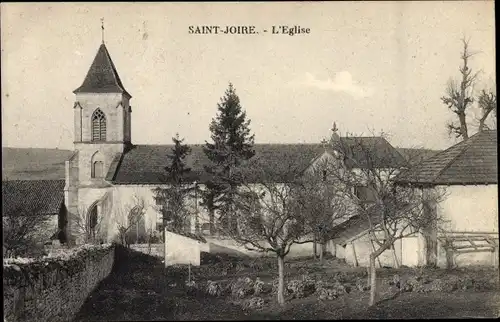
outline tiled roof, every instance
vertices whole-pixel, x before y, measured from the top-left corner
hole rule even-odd
[[[20,212],[28,214],[58,214],[61,206],[64,201],[64,192],[65,180],[12,180],[12,181],[2,181],[2,198],[3,204],[2,215],[14,215]]]
[[[104,43],[100,45],[100,46],[92,64],[81,86],[74,91],[74,93],[124,93],[130,97],[132,96],[125,90],[114,64]]]
[[[407,171],[403,172],[396,178],[396,182],[401,183],[428,184],[438,185],[469,184],[495,184],[498,182],[497,161],[497,136],[496,131],[489,130],[480,132],[461,142],[435,155]]]
[[[433,156],[442,151],[443,150],[434,150],[419,148],[400,148],[396,147],[396,149],[403,157],[407,162],[413,166],[418,164]]]
[[[385,139],[382,137],[342,137],[340,140],[341,151],[347,150],[350,154],[345,162],[347,167],[354,168],[361,168],[369,166],[376,168],[399,168],[405,164],[405,160],[401,154]],[[339,143],[333,142],[334,146]]]
[[[172,153],[173,145],[136,145],[120,157],[115,158],[113,163],[117,163],[117,170],[113,173],[114,169],[110,169],[106,179],[116,184],[132,184],[136,183],[151,184],[155,184],[162,183],[162,177],[165,173],[164,169],[169,159],[167,156]],[[254,148],[256,152],[252,162],[264,162],[268,164],[272,164],[272,168],[280,169],[284,163],[283,160],[293,158],[295,165],[304,170],[311,164],[313,160],[324,152],[324,146],[316,144],[255,144]],[[208,178],[203,166],[211,164],[203,151],[203,145],[190,145],[191,152],[186,158],[186,165],[192,169],[187,181],[206,181]]]
[[[116,184],[155,184],[162,183],[161,177],[166,173],[164,169],[168,161],[167,155],[171,154],[172,145],[136,145],[120,156],[116,156],[105,179]],[[276,182],[285,182],[290,179],[283,177],[291,172],[289,167],[293,166],[294,173],[300,173],[308,168],[314,160],[325,152],[325,147],[321,144],[254,144],[255,155],[251,160],[252,168],[259,168],[258,164],[264,164],[274,172]],[[373,150],[375,163],[379,166],[388,167],[402,165],[405,159],[383,138],[359,138],[355,141],[349,138],[345,141],[356,146],[360,142],[365,146]],[[202,182],[209,179],[203,167],[210,164],[203,151],[203,145],[191,145],[191,152],[186,159],[187,166],[191,168],[191,173],[187,180]],[[258,173],[243,172],[249,182],[257,182],[261,179]],[[354,158],[359,158],[357,164],[363,164],[363,156],[353,148]]]

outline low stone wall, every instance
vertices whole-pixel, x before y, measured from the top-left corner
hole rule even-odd
[[[158,257],[164,258],[164,244],[150,244],[152,245],[144,244],[131,244],[130,247],[132,249],[139,252],[153,256]]]
[[[72,249],[60,250],[40,260],[20,259],[4,259],[4,321],[71,321],[78,312],[88,296],[100,282],[111,273],[114,260],[114,247],[110,245],[101,245],[95,246],[85,245]]]

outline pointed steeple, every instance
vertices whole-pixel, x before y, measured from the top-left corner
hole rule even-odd
[[[131,98],[131,96],[125,89],[117,72],[114,64],[104,43],[103,42],[100,46],[92,64],[84,80],[82,85],[72,93],[124,93]]]

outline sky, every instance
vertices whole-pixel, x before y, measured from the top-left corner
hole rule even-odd
[[[208,126],[217,111],[217,104],[231,81],[251,122],[256,143],[317,143],[331,135],[330,129],[334,121],[340,132],[368,136],[385,132],[393,146],[444,149],[458,141],[448,136],[446,125],[454,116],[441,101],[449,77],[459,77],[461,37],[470,38],[470,49],[478,52],[469,63],[472,68],[481,71],[476,90],[495,83],[494,1],[472,1],[376,2],[200,3],[1,3],[2,146],[73,149],[73,90],[80,86],[101,43],[101,18],[104,18],[105,42],[125,88],[132,96],[132,142],[136,144],[169,144],[177,131],[189,144],[202,143],[210,137]],[[254,26],[260,34],[188,34],[189,26],[230,25]],[[311,33],[292,36],[262,32],[281,25],[309,28]]]

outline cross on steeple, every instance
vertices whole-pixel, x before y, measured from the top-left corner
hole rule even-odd
[[[104,18],[101,18],[101,24],[102,38],[102,42],[104,45]]]

